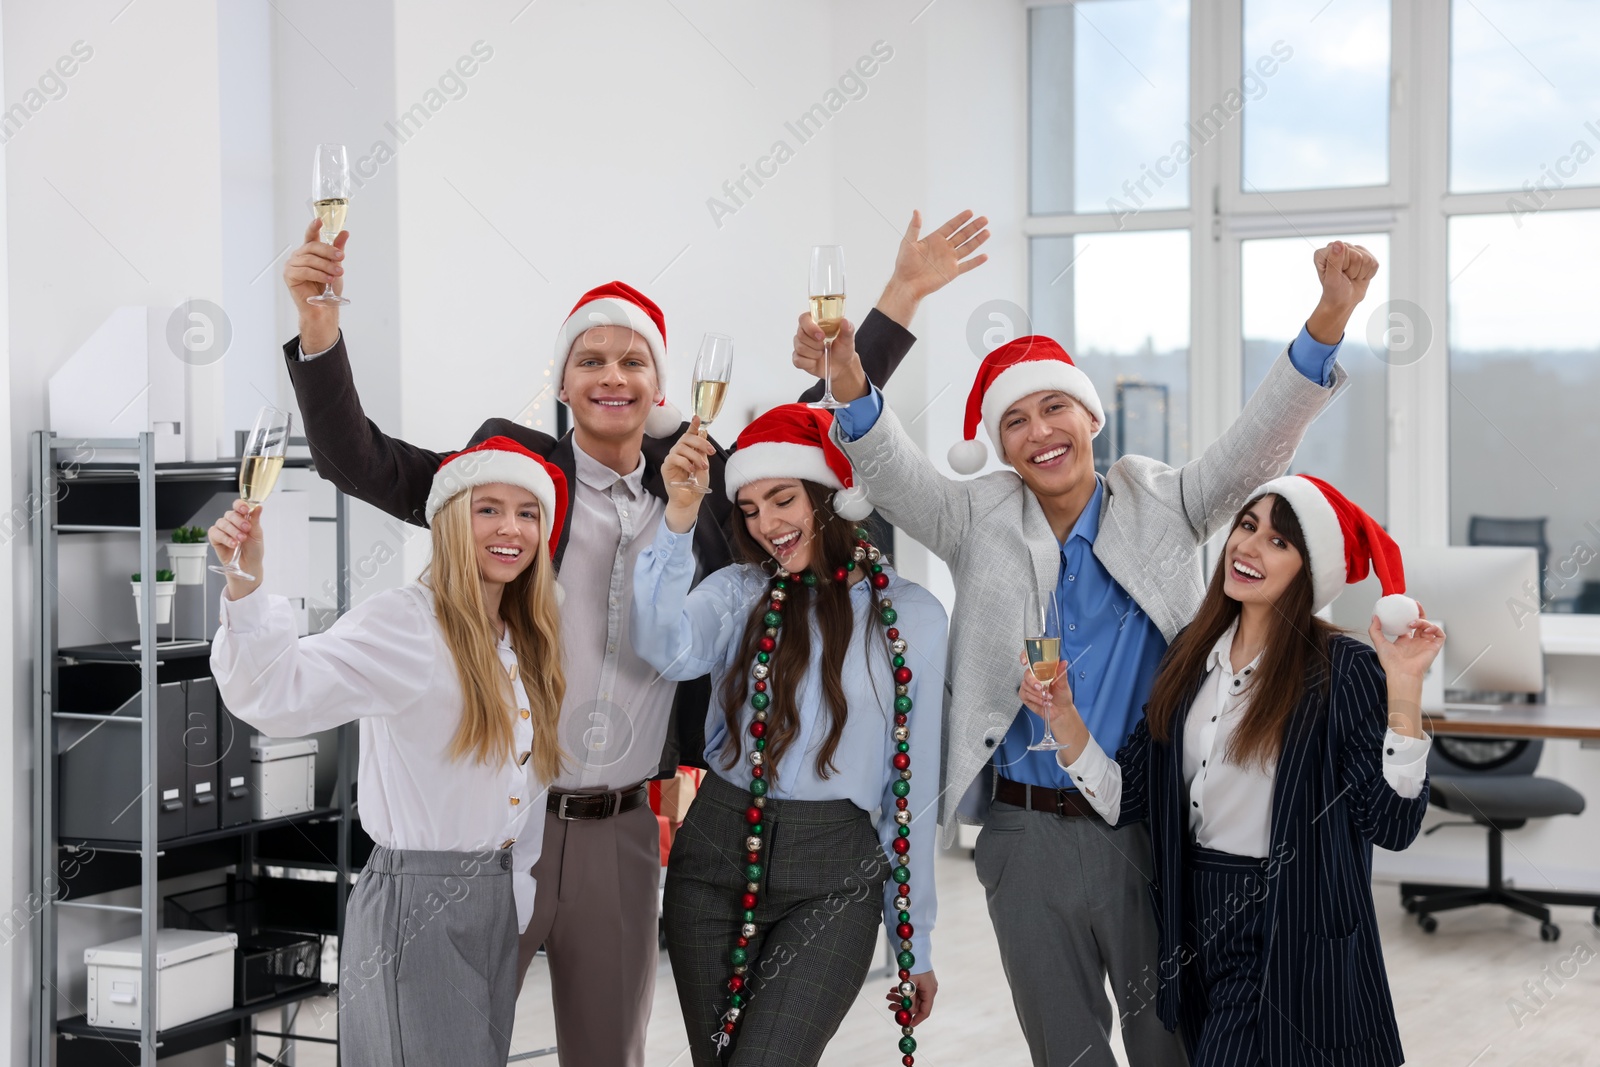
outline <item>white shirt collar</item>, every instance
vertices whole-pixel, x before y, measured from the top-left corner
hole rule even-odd
[[[1231,664],[1231,647],[1238,628],[1237,618],[1216,641],[1207,657],[1206,666],[1208,673],[1220,667],[1229,677],[1234,673]],[[1262,653],[1258,653],[1241,671],[1237,672],[1241,677],[1253,675],[1260,664]]]
[[[626,475],[621,475],[584,451],[574,437],[572,441],[575,460],[575,473],[581,482],[599,491],[608,491],[616,482],[621,481],[632,498],[639,499],[644,491],[642,483],[645,469],[645,460],[641,451],[635,470]]]

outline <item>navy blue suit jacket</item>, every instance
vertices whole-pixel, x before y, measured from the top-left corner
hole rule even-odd
[[[1276,771],[1265,895],[1266,955],[1260,1020],[1266,1063],[1390,1067],[1404,1060],[1383,961],[1370,887],[1372,845],[1402,850],[1416,837],[1428,804],[1428,784],[1416,799],[1401,798],[1382,776],[1382,745],[1387,726],[1387,686],[1375,651],[1352,638],[1337,635],[1331,642],[1329,664],[1316,664],[1307,673],[1305,693],[1290,719]],[[1117,757],[1123,780],[1119,826],[1146,819],[1152,840],[1154,879],[1150,889],[1158,919],[1159,943],[1157,1013],[1170,1031],[1178,1025],[1179,972],[1211,931],[1185,927],[1182,858],[1189,831],[1181,743],[1188,710],[1204,678],[1197,679],[1174,724],[1171,743],[1154,742],[1143,719]]]

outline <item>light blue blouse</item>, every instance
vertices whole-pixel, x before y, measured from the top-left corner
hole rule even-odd
[[[736,563],[711,574],[694,587],[693,531],[675,535],[663,521],[653,544],[639,555],[635,570],[630,632],[636,651],[670,682],[711,675],[715,697],[706,717],[706,762],[711,771],[743,790],[749,783],[746,761],[724,770],[721,757],[730,742],[719,693],[728,671],[748,672],[752,665],[736,662],[744,629],[754,605],[769,592],[768,577],[757,567]],[[851,588],[856,627],[843,665],[842,680],[849,710],[829,778],[818,777],[814,759],[828,728],[821,686],[821,640],[813,620],[812,663],[799,687],[800,730],[767,794],[778,799],[849,800],[874,817],[885,853],[892,859],[897,830],[892,782],[894,684],[886,647],[876,640],[869,659],[863,628],[882,634],[882,623],[870,613],[869,587],[863,580]],[[914,972],[932,969],[930,938],[936,918],[934,863],[948,619],[937,598],[884,565],[891,582],[882,594],[892,600],[912,677],[907,691],[914,704],[909,714],[911,770],[911,868]],[[885,882],[884,914],[891,933],[898,920],[892,904],[897,882]],[[740,729],[747,727],[753,710],[744,706]]]

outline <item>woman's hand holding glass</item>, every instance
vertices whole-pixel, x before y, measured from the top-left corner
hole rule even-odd
[[[693,528],[704,494],[696,485],[709,486],[710,457],[716,453],[716,445],[699,434],[700,420],[696,415],[691,420],[688,430],[681,435],[663,462],[662,471],[668,494],[665,518],[668,526],[674,533],[683,534]]]
[[[1047,685],[1038,680],[1024,653],[1018,655],[1023,677],[1017,693],[1021,703],[1043,720],[1062,747],[1064,761],[1068,762],[1081,754],[1090,736],[1076,707],[1064,663],[1056,672],[1054,679]]]
[[[254,591],[261,583],[264,547],[259,505],[253,508],[243,498],[233,502],[231,509],[218,519],[208,530],[209,542],[220,559],[228,559],[237,549],[240,568],[255,577],[227,574],[226,598],[235,601]]]

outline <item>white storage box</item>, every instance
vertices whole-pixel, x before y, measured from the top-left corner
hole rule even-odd
[[[315,739],[277,739],[255,735],[251,748],[252,769],[254,773],[254,817],[258,820],[272,819],[310,811],[314,806],[316,756],[318,743]]]
[[[233,1008],[236,934],[174,929],[156,930],[155,961],[155,1013],[157,1030],[164,1030]],[[84,950],[84,959],[88,969],[87,1021],[93,1026],[139,1030],[141,1022],[141,938],[136,936]]]

